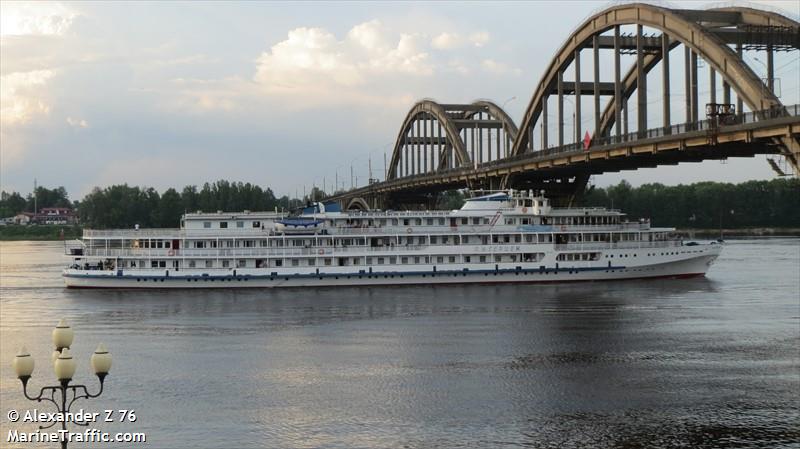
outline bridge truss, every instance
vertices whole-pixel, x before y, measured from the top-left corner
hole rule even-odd
[[[385,181],[348,192],[343,197],[370,196],[374,206],[404,198],[412,198],[451,188],[543,188],[569,198],[582,190],[591,174],[687,161],[770,154],[783,159],[795,174],[800,174],[800,115],[795,106],[785,107],[776,93],[774,54],[800,50],[800,23],[778,14],[750,8],[732,7],[703,10],[683,10],[638,3],[614,6],[595,14],[580,25],[557,51],[530,99],[519,128],[502,109],[490,101],[478,101],[471,104],[440,104],[427,99],[412,106],[398,134]],[[760,78],[744,56],[749,51],[766,52],[766,78]],[[674,123],[673,97],[684,96],[683,123]],[[671,80],[675,66],[682,66],[683,92],[674,92]],[[572,104],[572,130],[565,122],[565,100]],[[707,74],[707,92],[699,92],[701,66]],[[591,63],[592,76],[585,80],[581,65]],[[634,57],[633,65],[623,72],[622,58]],[[660,78],[660,88],[648,85],[648,78]],[[581,126],[587,111],[592,119],[588,128]],[[600,56],[611,52],[611,71],[607,59]],[[781,173],[780,165],[773,160],[770,165]],[[654,90],[658,96],[654,101],[649,98]]]

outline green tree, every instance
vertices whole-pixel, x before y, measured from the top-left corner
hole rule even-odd
[[[3,190],[0,194],[0,218],[12,217],[25,210],[26,204],[26,200],[17,192],[8,193]]]

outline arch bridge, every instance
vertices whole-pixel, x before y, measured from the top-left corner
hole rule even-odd
[[[592,174],[677,163],[768,154],[771,167],[779,174],[800,174],[800,106],[780,103],[779,80],[775,75],[775,54],[800,51],[800,23],[781,15],[753,8],[731,7],[706,10],[684,10],[637,3],[613,6],[586,19],[563,43],[547,67],[528,104],[519,128],[499,106],[487,100],[466,104],[442,104],[426,99],[414,105],[406,116],[396,140],[385,180],[335,196],[344,202],[359,197],[372,207],[426,202],[437,192],[455,188],[542,188],[566,202],[581,192]],[[760,77],[750,61],[762,62],[767,76]],[[750,57],[756,51],[765,61]],[[623,59],[631,64],[623,72]],[[654,78],[661,86],[649,86]]]

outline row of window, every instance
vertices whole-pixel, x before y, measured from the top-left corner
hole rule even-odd
[[[489,217],[458,217],[398,218],[385,219],[369,218],[359,218],[327,220],[328,225],[339,227],[372,227],[376,226],[381,227],[389,225],[394,226],[423,226],[433,226],[484,225],[491,224],[495,217],[490,215]],[[601,225],[620,224],[620,216],[567,216],[551,217],[543,216],[541,217],[505,217],[503,222],[507,225],[528,225],[532,224],[555,225]]]
[[[229,221],[219,221],[217,226],[221,229],[225,229],[229,227],[229,223],[233,223],[236,228],[245,228],[245,222],[243,221],[227,222]],[[249,226],[253,228],[262,228],[262,225],[260,221],[252,221],[248,222]],[[209,229],[212,228],[212,221],[203,221],[203,228]]]
[[[519,254],[493,255],[435,256],[401,256],[379,257],[357,257],[323,258],[321,263],[325,266],[347,266],[370,265],[423,264],[487,263],[492,262],[496,263],[521,262],[536,262],[544,259],[544,253],[523,253]],[[248,264],[248,259],[241,259],[231,260],[225,259],[217,261],[211,260],[190,260],[186,262],[188,268],[244,268],[251,267],[260,268],[290,266],[296,267],[303,266],[316,266],[318,260],[314,258],[294,258],[290,259],[255,259],[254,263]],[[167,268],[167,260],[151,260],[149,268]],[[137,261],[121,261],[119,268],[137,268]],[[173,261],[172,268],[178,268],[177,261]],[[145,261],[140,261],[138,266],[145,266]]]

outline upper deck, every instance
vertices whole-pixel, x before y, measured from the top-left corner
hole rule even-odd
[[[646,220],[628,222],[624,220],[625,215],[619,211],[602,208],[553,208],[545,196],[511,190],[468,199],[461,209],[446,211],[360,211],[342,212],[318,202],[305,208],[301,214],[290,217],[277,212],[205,213],[201,212],[183,215],[180,229],[146,229],[84,230],[84,239],[226,239],[256,238],[287,235],[356,235],[513,233],[528,232],[637,232],[650,230],[650,223]]]

